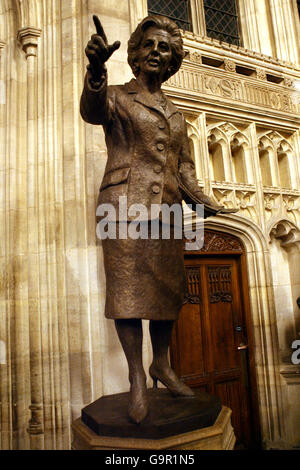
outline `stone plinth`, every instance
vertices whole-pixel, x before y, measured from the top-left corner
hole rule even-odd
[[[100,436],[89,429],[79,418],[72,424],[73,436],[72,449],[75,450],[233,450],[236,440],[231,423],[231,411],[228,407],[223,407],[214,425],[186,433],[179,434],[160,439],[124,438]]]
[[[123,393],[104,396],[82,409],[82,422],[89,428],[97,434],[102,436],[124,438],[136,438],[159,439],[196,430],[201,428],[208,427],[214,424],[222,408],[221,402],[219,398],[199,390],[195,390],[195,397],[175,397],[170,394],[167,389],[160,389],[148,389],[148,400],[149,412],[145,419],[139,424],[132,423],[128,417],[127,410],[129,398],[129,393]]]
[[[180,397],[174,398],[165,388],[156,390],[148,390],[149,412],[144,421],[138,425],[130,422],[127,413],[129,393],[124,393],[102,397],[83,409],[81,419],[76,420],[72,425],[74,437],[73,444],[73,449],[80,450],[149,450],[178,449],[187,450],[191,449],[216,450],[232,449],[236,441],[231,423],[231,410],[226,407],[222,408],[219,398],[197,390],[195,397]]]

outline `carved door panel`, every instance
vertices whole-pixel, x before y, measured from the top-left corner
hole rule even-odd
[[[224,406],[232,408],[232,422],[238,441],[249,447],[251,443],[250,395],[248,375],[246,326],[243,312],[239,281],[240,275],[237,257],[202,257],[196,256],[187,258],[185,262],[186,266],[187,283],[184,304],[178,321],[174,329],[171,350],[171,362],[178,375],[188,384],[193,387],[205,390],[220,397]]]

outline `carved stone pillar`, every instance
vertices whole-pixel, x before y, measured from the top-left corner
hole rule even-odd
[[[30,445],[31,449],[43,449],[43,403],[42,376],[42,365],[41,324],[39,298],[39,210],[38,172],[37,137],[37,55],[38,39],[41,33],[40,29],[32,27],[23,27],[18,32],[18,39],[22,46],[27,60],[27,219],[29,232],[28,237],[28,309],[29,333],[30,355],[30,376],[31,404],[29,407],[31,414],[27,430],[30,435]]]

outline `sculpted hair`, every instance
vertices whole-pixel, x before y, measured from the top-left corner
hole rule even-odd
[[[137,54],[145,32],[149,27],[154,26],[169,33],[170,37],[170,45],[172,53],[172,58],[170,66],[164,76],[162,81],[166,81],[167,79],[178,71],[182,63],[185,53],[183,49],[183,43],[179,29],[176,23],[166,17],[162,16],[151,15],[143,19],[141,23],[137,26],[136,30],[132,33],[128,42],[128,62],[132,70],[133,74],[137,77],[139,73],[139,67],[136,63]]]

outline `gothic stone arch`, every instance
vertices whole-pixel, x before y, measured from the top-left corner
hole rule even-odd
[[[246,260],[249,288],[249,297],[252,323],[253,327],[254,355],[258,395],[261,433],[264,447],[281,448],[284,433],[283,422],[282,390],[280,384],[280,376],[278,364],[278,342],[276,324],[276,318],[274,312],[274,299],[271,287],[271,277],[270,260],[268,250],[268,241],[258,226],[251,221],[237,215],[233,216],[226,215],[208,218],[205,222],[205,228],[217,232],[227,233],[223,242],[207,237],[206,244],[217,243],[220,247],[229,244],[233,251],[244,249]],[[190,213],[185,220],[186,233],[193,231],[195,220]]]

